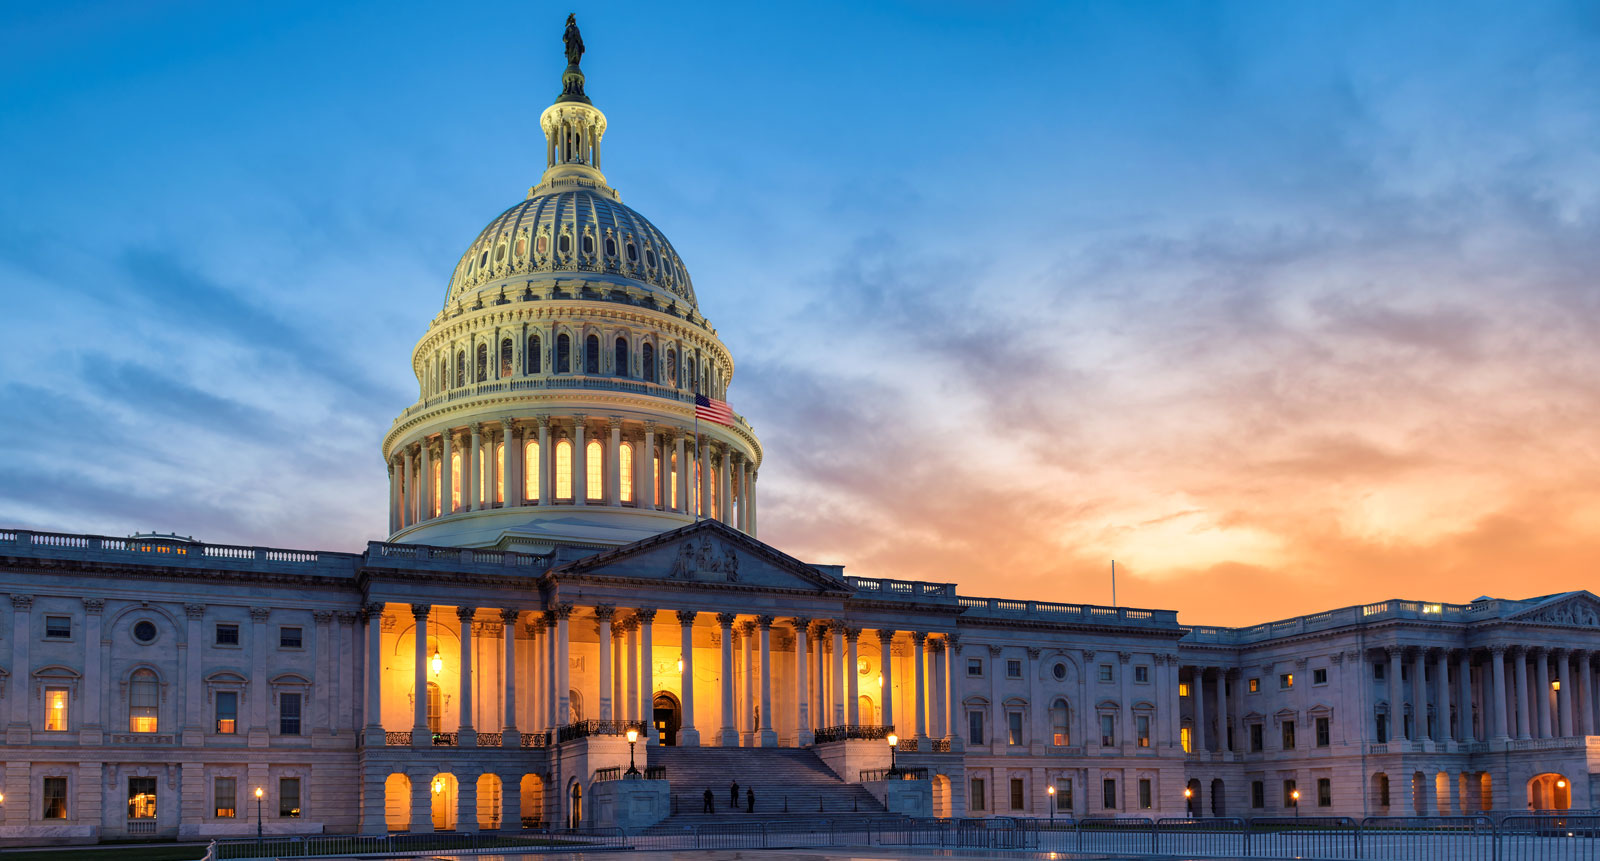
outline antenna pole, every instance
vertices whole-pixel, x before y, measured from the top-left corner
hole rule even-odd
[[[1114,558],[1111,562],[1111,603],[1113,607],[1117,606],[1115,576],[1115,561]]]

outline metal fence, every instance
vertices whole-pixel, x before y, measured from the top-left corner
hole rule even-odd
[[[573,831],[535,829],[507,832],[461,832],[401,833],[382,835],[319,835],[218,840],[211,844],[206,857],[220,861],[227,859],[313,857],[383,854],[404,854],[567,851],[604,848],[625,848],[629,843],[621,829],[596,828]]]

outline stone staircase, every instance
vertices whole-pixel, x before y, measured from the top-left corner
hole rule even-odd
[[[658,833],[698,824],[744,823],[772,817],[823,818],[886,813],[884,807],[862,785],[843,782],[811,749],[769,748],[662,747],[650,747],[648,757],[650,766],[664,766],[672,795],[671,815],[649,831]],[[738,810],[729,807],[729,784],[736,779],[740,785]],[[712,789],[716,813],[704,814],[703,792]],[[755,813],[745,812],[746,788],[755,790]]]

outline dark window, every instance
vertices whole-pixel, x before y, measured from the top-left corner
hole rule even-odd
[[[556,349],[555,365],[554,372],[559,373],[569,373],[571,369],[571,340],[568,334],[563,333],[558,335]]]
[[[239,645],[239,625],[232,623],[217,623],[215,630],[215,645],[235,646]]]
[[[1138,666],[1134,668],[1135,676],[1134,681],[1137,683],[1148,683],[1149,679],[1149,668],[1145,666]]]
[[[1388,727],[1387,716],[1383,714],[1376,715],[1375,727],[1376,731],[1375,734],[1377,743],[1386,743],[1388,740]]]
[[[286,626],[280,628],[280,648],[293,648],[297,649],[303,647],[303,642],[302,629],[297,626]]]
[[[1056,784],[1057,789],[1056,796],[1056,810],[1069,812],[1073,809],[1072,794],[1072,781],[1067,778],[1058,778]]]
[[[1385,677],[1385,664],[1379,662],[1373,663],[1373,680],[1383,680]]]
[[[969,744],[977,745],[981,745],[985,743],[984,723],[984,714],[980,711],[969,711]]]
[[[626,246],[626,253],[627,259],[631,262],[636,262],[638,258],[637,246],[633,242],[628,242]]]
[[[215,731],[220,734],[235,734],[237,730],[238,706],[238,693],[234,691],[220,691],[215,694]]]
[[[1100,716],[1101,740],[1101,746],[1114,746],[1117,744],[1116,739],[1115,716],[1108,714],[1104,714]]]
[[[1295,746],[1295,722],[1291,720],[1282,722],[1281,735],[1282,746],[1284,750],[1292,750]]]
[[[600,350],[598,337],[594,335],[588,335],[585,341],[584,372],[588,374],[599,374]]]
[[[1257,781],[1251,782],[1251,807],[1254,809],[1260,809],[1264,808],[1264,781]]]
[[[1390,786],[1388,778],[1386,774],[1381,773],[1376,775],[1379,793],[1379,806],[1384,807],[1389,807],[1391,802],[1390,797]]]
[[[1010,795],[1010,809],[1015,810],[1023,810],[1025,801],[1024,790],[1024,781],[1019,778],[1011,778],[1009,783]]]
[[[647,265],[651,268],[656,268],[656,256],[653,250],[647,248],[646,255],[646,259]]]
[[[654,347],[649,343],[645,343],[642,348],[643,377],[645,381],[654,383],[657,379],[655,364]]]
[[[983,674],[983,661],[979,658],[969,658],[967,666],[967,675],[970,677],[981,677]]]
[[[626,339],[618,337],[614,345],[614,366],[613,371],[616,376],[623,377],[629,377],[630,351]]]
[[[1264,737],[1263,726],[1260,724],[1253,724],[1249,726],[1250,732],[1250,740],[1251,752],[1262,752],[1264,748]]]
[[[464,351],[458,351],[456,358],[455,381],[455,386],[459,387],[466,385],[466,359]]]
[[[71,616],[45,616],[44,637],[48,639],[67,639],[71,637]]]
[[[1008,744],[1014,746],[1023,744],[1023,730],[1022,732],[1023,717],[1020,712],[1007,712],[1008,726]]]
[[[1332,807],[1331,788],[1331,778],[1319,778],[1317,782],[1317,807]]]
[[[282,693],[280,697],[280,735],[289,735],[296,736],[301,734],[301,693]]]
[[[488,363],[488,353],[486,344],[479,344],[476,349],[475,373],[474,382],[481,382],[487,379]]]
[[[158,633],[157,626],[152,622],[148,620],[142,620],[135,623],[132,629],[133,638],[142,643],[148,643],[154,641]]]
[[[542,255],[546,254],[548,250],[548,236],[541,234],[536,239],[536,248],[537,254]]]
[[[591,256],[594,252],[594,241],[592,236],[586,234],[581,239],[581,249],[583,254]]]
[[[1109,682],[1113,681],[1113,667],[1109,664],[1100,664],[1098,670],[1098,677],[1100,682]]]
[[[502,340],[501,344],[500,359],[500,376],[503,378],[512,376],[513,370],[513,342],[508,338]]]
[[[1141,778],[1138,783],[1139,805],[1141,809],[1151,809],[1153,805],[1151,780],[1147,778]]]
[[[564,234],[557,238],[557,248],[559,253],[563,255],[570,255],[571,247],[571,239],[570,235]]]
[[[1315,723],[1316,747],[1326,747],[1330,746],[1330,722],[1328,717],[1316,717]]]
[[[42,781],[43,800],[42,811],[42,819],[67,819],[67,778],[63,776],[46,776]]]
[[[1326,668],[1313,669],[1313,684],[1318,685],[1326,684],[1328,681],[1328,672]]]
[[[677,387],[679,383],[679,370],[675,350],[669,347],[666,353],[666,361],[667,383],[672,386]]]
[[[541,338],[537,335],[533,335],[528,338],[525,360],[526,374],[537,374],[541,372]]]
[[[1058,662],[1053,666],[1052,671],[1053,676],[1058,680],[1064,680],[1066,673],[1066,668],[1064,664]]]
[[[976,811],[981,811],[985,810],[985,802],[986,790],[984,778],[974,778],[970,779],[969,809]]]
[[[615,241],[612,237],[607,237],[604,242],[605,255],[608,257],[616,257],[616,246]]]
[[[279,818],[299,818],[301,814],[300,791],[300,778],[280,778],[279,787]]]
[[[237,818],[237,790],[236,778],[228,777],[216,777],[214,783],[214,817],[219,818]]]
[[[1105,778],[1102,785],[1103,799],[1103,807],[1108,810],[1113,810],[1117,809],[1117,795],[1116,782],[1114,778]]]
[[[1007,660],[1007,677],[1011,679],[1020,679],[1022,676],[1022,666],[1020,660]]]

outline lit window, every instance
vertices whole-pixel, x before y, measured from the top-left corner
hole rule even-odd
[[[427,723],[431,733],[438,733],[442,731],[442,693],[440,687],[437,683],[429,682],[427,688]],[[438,645],[430,643],[430,648],[436,650]]]
[[[236,778],[228,777],[216,777],[214,783],[214,817],[219,818],[237,818],[237,787]]]
[[[69,639],[71,635],[71,618],[67,616],[50,615],[45,617],[44,638],[49,639]]]
[[[1150,718],[1146,715],[1138,715],[1135,717],[1136,723],[1136,734],[1137,746],[1141,748],[1150,748]]]
[[[657,457],[653,462],[652,488],[653,494],[653,504],[657,506],[661,505],[662,498],[661,479],[662,461]]]
[[[531,440],[526,443],[524,451],[524,481],[525,489],[524,498],[531,500],[539,501],[540,453],[538,440]]]
[[[1179,697],[1186,697],[1190,696],[1190,687],[1189,683],[1179,682]]]
[[[135,672],[130,679],[129,692],[129,731],[137,733],[152,733],[158,730],[159,685],[156,675],[151,671],[142,669]]]
[[[1180,728],[1180,741],[1182,749],[1185,753],[1190,753],[1193,749],[1193,732],[1192,727],[1185,726]]]
[[[586,446],[586,499],[591,500],[601,500],[603,496],[603,469],[602,454],[603,448],[598,440],[590,440]]]
[[[67,819],[67,778],[62,776],[44,777],[42,781],[43,799],[42,811],[44,819]]]
[[[1253,678],[1248,680],[1248,691],[1251,693],[1255,693],[1259,691],[1259,678]]]
[[[572,471],[572,443],[568,440],[559,440],[556,446],[556,465],[555,469],[556,487],[555,492],[557,499],[571,500],[573,494]]]
[[[156,819],[157,777],[129,777],[128,782],[128,819]]]
[[[1280,689],[1291,689],[1294,684],[1294,675],[1291,673],[1280,674],[1279,680],[1280,682]]]
[[[68,692],[66,688],[45,688],[45,730],[52,732],[64,732],[68,730],[69,707]]]
[[[494,478],[494,501],[503,504],[505,500],[505,443],[497,443],[494,448],[495,473]]]
[[[631,443],[625,442],[620,445],[619,454],[620,491],[622,501],[634,501],[633,487],[634,479],[633,448]]]
[[[282,693],[280,697],[280,726],[279,731],[280,735],[293,736],[301,735],[301,693]]]
[[[454,450],[451,454],[449,496],[450,494],[450,511],[461,510],[461,492],[463,484],[461,477],[462,458],[460,450]]]
[[[216,732],[220,734],[235,734],[237,729],[238,705],[238,693],[234,691],[220,691],[215,694],[215,720]]]
[[[1070,745],[1069,710],[1068,704],[1063,700],[1057,700],[1051,709],[1052,737],[1052,744],[1059,746]]]
[[[300,789],[300,778],[281,778],[279,782],[279,818],[299,818],[301,814]]]

